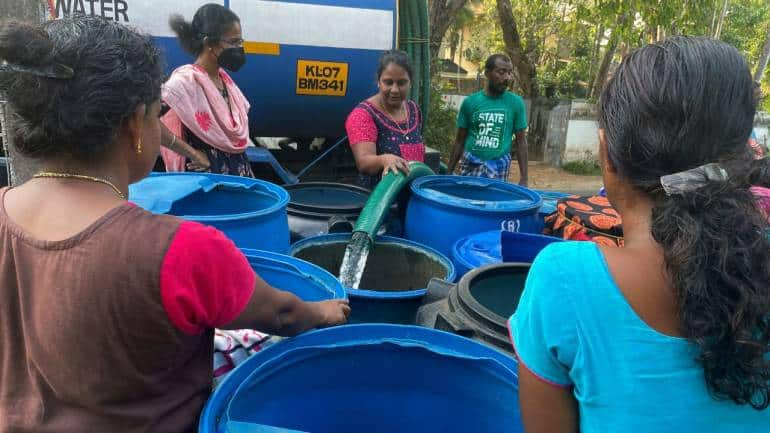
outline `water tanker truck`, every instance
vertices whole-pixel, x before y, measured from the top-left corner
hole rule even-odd
[[[342,180],[354,178],[355,165],[346,142],[344,124],[347,115],[356,104],[376,92],[376,72],[379,55],[387,49],[400,48],[408,53],[415,72],[411,95],[426,113],[429,85],[428,17],[426,0],[119,0],[48,0],[48,6],[51,19],[75,14],[98,15],[135,27],[151,36],[164,55],[168,74],[176,67],[195,61],[180,46],[168,23],[171,14],[179,14],[190,21],[197,9],[207,3],[217,3],[231,9],[240,17],[247,60],[246,66],[232,76],[251,104],[249,128],[254,142],[265,146],[249,149],[249,155],[257,176],[280,183],[296,182],[296,174],[301,174],[301,180]],[[430,150],[426,158],[428,163],[438,167],[438,152]]]

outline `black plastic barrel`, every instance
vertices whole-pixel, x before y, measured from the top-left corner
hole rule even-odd
[[[480,341],[511,353],[513,349],[508,335],[507,324],[508,319],[516,310],[530,267],[530,263],[503,263],[489,265],[470,271],[455,285],[436,280],[429,284],[425,304],[418,311],[416,324],[450,332]]]
[[[352,231],[357,219],[369,196],[370,190],[361,187],[342,183],[322,182],[309,182],[283,186],[291,196],[287,209],[290,234],[292,243],[311,237],[334,233],[348,233]],[[401,226],[394,214],[385,221],[378,234],[401,235]]]

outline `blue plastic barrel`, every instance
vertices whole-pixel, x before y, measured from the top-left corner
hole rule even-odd
[[[265,181],[242,177],[212,174],[188,173],[154,173],[129,187],[129,199],[141,207],[153,213],[174,215],[189,220],[213,226],[222,231],[239,247],[285,253],[289,251],[289,234],[286,207],[290,197],[283,188]]]
[[[427,176],[415,180],[411,185],[412,196],[408,205],[405,224],[405,232],[406,238],[431,247],[448,256],[452,254],[452,246],[461,238],[468,235],[493,230],[502,230],[522,232],[538,232],[543,226],[537,215],[542,201],[536,192],[517,185],[485,178],[458,176]]]
[[[249,432],[296,432],[437,433],[441,432],[510,433],[524,432],[519,415],[517,362],[508,355],[469,339],[423,327],[374,324],[342,326],[314,331],[283,341],[254,355],[234,370],[213,393],[202,412],[199,427],[200,433]]]
[[[490,264],[502,262],[501,243],[501,230],[494,230],[470,235],[462,238],[455,243],[452,249],[452,260],[455,266],[458,279],[473,269]]]
[[[433,277],[451,281],[455,280],[455,268],[448,258],[435,250],[407,240],[388,236],[378,236],[369,254],[359,289],[346,288],[351,307],[350,323],[386,322],[390,323],[413,324],[417,311],[426,292],[428,283]],[[351,233],[316,236],[302,240],[292,245],[291,255],[319,266],[335,275],[339,275],[339,271]]]
[[[346,299],[346,293],[338,279],[320,267],[299,259],[290,256],[258,250],[243,249],[242,250],[253,269],[262,279],[275,288],[291,292],[304,301],[313,302],[334,299]]]

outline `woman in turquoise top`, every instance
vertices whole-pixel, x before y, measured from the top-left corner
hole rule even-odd
[[[623,218],[625,246],[617,249],[588,242],[567,242],[550,245],[534,261],[519,307],[510,321],[511,335],[520,363],[520,403],[526,433],[592,432],[770,432],[770,355],[770,243],[765,234],[769,224],[749,191],[752,157],[746,143],[751,133],[756,106],[749,69],[737,49],[711,39],[678,37],[639,49],[624,60],[600,97],[600,160],[608,198]]]

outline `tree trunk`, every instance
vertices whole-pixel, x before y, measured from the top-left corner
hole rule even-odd
[[[604,32],[605,30],[603,24],[599,23],[597,30],[595,44],[592,51],[589,65],[588,82],[587,94],[590,94],[595,82],[596,75],[594,72],[594,65],[596,64],[601,47],[601,43],[604,37]]]
[[[520,35],[512,11],[511,0],[496,0],[498,12],[507,54],[512,60],[515,75],[523,97],[533,99],[537,96],[536,75],[536,70],[535,66],[527,56],[522,48]]]
[[[713,37],[716,39],[720,39],[721,33],[726,15],[728,10],[729,0],[724,0],[723,6],[720,15],[719,19],[716,24],[716,26]]]
[[[678,35],[682,34],[682,27],[686,17],[689,4],[689,0],[685,0],[681,8],[681,12],[678,20],[673,23],[672,22],[670,34],[673,35]]]
[[[618,41],[617,31],[614,30],[607,45],[602,62],[596,75],[593,85],[589,94],[589,98],[599,97],[598,96],[605,84],[611,63],[617,49]]]
[[[449,40],[450,50],[450,55],[449,53],[450,60],[455,61],[455,58],[459,42],[459,36],[454,32],[454,28],[450,32]]]
[[[758,63],[757,68],[754,75],[754,81],[760,82],[764,76],[765,70],[767,68],[768,62],[770,59],[770,23],[769,23],[765,42],[763,50]]]
[[[439,49],[446,33],[457,14],[466,4],[468,0],[429,0],[430,38],[430,53],[432,61],[438,58]],[[408,2],[413,0],[404,0]],[[432,68],[434,71],[436,68]]]
[[[625,25],[629,22],[629,18],[634,16],[634,12],[630,11],[620,16],[618,22],[617,26],[612,29],[611,35],[605,50],[604,56],[589,94],[589,98],[597,98],[604,87],[612,60],[616,52],[622,31]],[[630,22],[633,22],[632,17]]]
[[[44,0],[2,0],[0,3],[0,17],[32,22],[40,22],[48,19],[48,3]],[[34,173],[38,171],[39,164],[36,161],[21,155],[16,151],[11,134],[4,134],[0,140],[5,139],[4,147],[7,148],[7,152],[9,172],[9,181],[11,185],[18,185],[30,179]],[[6,105],[0,108],[0,130],[5,131],[9,131],[9,122],[12,117],[9,112],[11,110]],[[0,104],[3,104],[4,97],[0,93]]]

